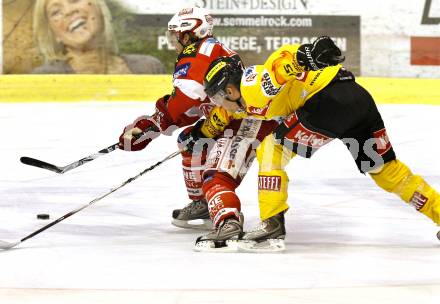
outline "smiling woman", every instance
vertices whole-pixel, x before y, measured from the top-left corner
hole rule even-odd
[[[165,72],[163,64],[156,58],[148,55],[119,54],[113,31],[110,12],[104,0],[36,0],[34,15],[34,33],[41,52],[46,60],[45,64],[35,69],[32,73],[57,74],[62,73],[101,74],[160,74]]]

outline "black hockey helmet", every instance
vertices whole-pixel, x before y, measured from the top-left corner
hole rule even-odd
[[[238,88],[240,88],[240,83],[244,68],[242,61],[238,55],[234,55],[230,57],[221,57],[213,61],[210,65],[205,76],[204,81],[205,92],[215,104],[216,100],[211,99],[221,91],[225,92],[224,91],[227,84],[230,83],[234,84]]]

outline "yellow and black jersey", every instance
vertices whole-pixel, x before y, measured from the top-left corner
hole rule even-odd
[[[239,119],[250,116],[261,119],[269,119],[287,116],[305,104],[308,99],[321,90],[333,79],[342,66],[338,65],[329,67],[316,71],[304,71],[304,67],[300,66],[296,58],[296,53],[300,45],[285,45],[270,55],[266,62],[262,65],[256,65],[248,67],[244,72],[242,77],[240,89],[242,96],[246,104],[246,112],[235,113],[231,113],[217,106],[209,114],[202,128],[202,133],[208,137],[214,137],[221,133],[226,125],[233,119]]]
[[[338,65],[329,67],[316,71],[304,71],[304,67],[299,65],[296,58],[296,53],[300,45],[284,45],[272,54],[263,65],[256,65],[248,67],[245,71],[242,78],[240,90],[243,98],[246,104],[247,115],[268,119],[281,116],[286,116],[305,104],[308,99],[328,85],[338,72],[342,66]]]

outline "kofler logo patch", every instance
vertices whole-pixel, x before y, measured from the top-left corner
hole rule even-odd
[[[248,107],[247,112],[251,114],[262,116],[265,116],[269,108],[271,103],[272,103],[272,100],[270,100],[268,104],[265,106],[260,108],[251,106]]]
[[[389,151],[391,147],[391,143],[388,136],[385,128],[382,129],[373,133],[373,135],[375,140],[377,152],[380,155],[382,155]]]
[[[285,124],[288,126],[296,125],[292,130],[290,130],[286,137],[296,143],[316,149],[320,148],[329,142],[333,139],[317,132],[308,129],[298,121],[298,117],[295,113],[286,120]]]

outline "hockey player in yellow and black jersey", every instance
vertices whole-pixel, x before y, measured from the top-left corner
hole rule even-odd
[[[208,159],[208,168],[204,174],[205,179],[203,187],[216,230],[198,239],[195,249],[200,251],[225,246],[230,239],[244,239],[250,248],[259,248],[262,242],[269,242],[269,250],[283,250],[285,233],[283,213],[288,209],[287,200],[288,177],[284,169],[289,160],[297,154],[310,158],[315,151],[335,138],[341,139],[350,151],[360,172],[369,174],[380,187],[397,195],[440,225],[440,196],[421,176],[413,174],[407,166],[397,159],[380,114],[371,95],[355,81],[355,77],[338,63],[344,61],[340,51],[329,37],[320,37],[313,44],[299,45],[285,45],[271,55],[264,65],[251,66],[243,71],[235,62],[228,59],[219,59],[212,63],[205,77],[205,90],[213,102],[230,111],[244,112],[250,117],[239,122],[233,121],[230,126],[234,132],[219,138]],[[243,234],[239,200],[235,191],[248,167],[256,141],[265,138],[256,151],[259,164],[259,200],[262,223],[262,228]],[[278,126],[273,120],[282,121]],[[274,136],[264,136],[273,132]]]

